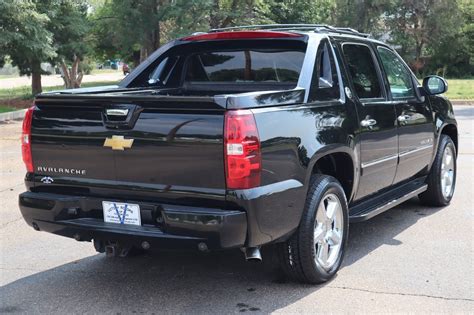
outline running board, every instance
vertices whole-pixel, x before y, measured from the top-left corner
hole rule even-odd
[[[351,223],[365,221],[400,204],[427,190],[427,185],[425,181],[426,176],[404,184],[396,188],[383,193],[380,195],[352,206],[349,211],[349,218]]]

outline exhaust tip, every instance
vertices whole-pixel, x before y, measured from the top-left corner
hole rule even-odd
[[[262,262],[262,258],[260,250],[258,247],[248,247],[250,248],[245,248],[243,249],[246,261]]]

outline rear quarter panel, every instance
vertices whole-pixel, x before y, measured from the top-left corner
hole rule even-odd
[[[352,116],[352,109],[338,102],[328,104],[319,103],[300,105],[293,105],[253,109],[261,141],[262,155],[262,172],[261,187],[247,190],[240,190],[228,191],[228,201],[246,209],[249,220],[248,246],[255,246],[273,241],[288,235],[298,227],[303,211],[311,175],[311,171],[317,159],[331,152],[347,152],[356,160],[355,156],[356,148],[354,140],[354,128]]]

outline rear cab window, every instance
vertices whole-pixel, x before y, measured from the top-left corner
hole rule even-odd
[[[198,42],[175,46],[161,56],[137,78],[129,84],[129,87],[143,87],[176,89],[176,94],[189,95],[216,94],[234,92],[246,92],[268,90],[286,90],[296,88],[306,53],[306,42],[301,40],[259,40],[237,40]]]
[[[340,82],[335,61],[335,56],[328,40],[325,39],[321,41],[316,54],[316,61],[314,67],[312,80],[310,89],[309,98],[309,102],[320,101],[335,101],[340,99]]]

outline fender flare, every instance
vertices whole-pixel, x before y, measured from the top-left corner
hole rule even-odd
[[[343,153],[348,155],[352,161],[353,177],[353,181],[350,196],[347,196],[348,203],[354,197],[356,190],[358,186],[360,169],[359,164],[359,158],[356,153],[356,149],[342,144],[329,144],[318,149],[312,156],[308,164],[307,172],[305,178],[305,185],[307,190],[309,189],[309,185],[315,164],[322,158],[331,154],[338,153]]]

